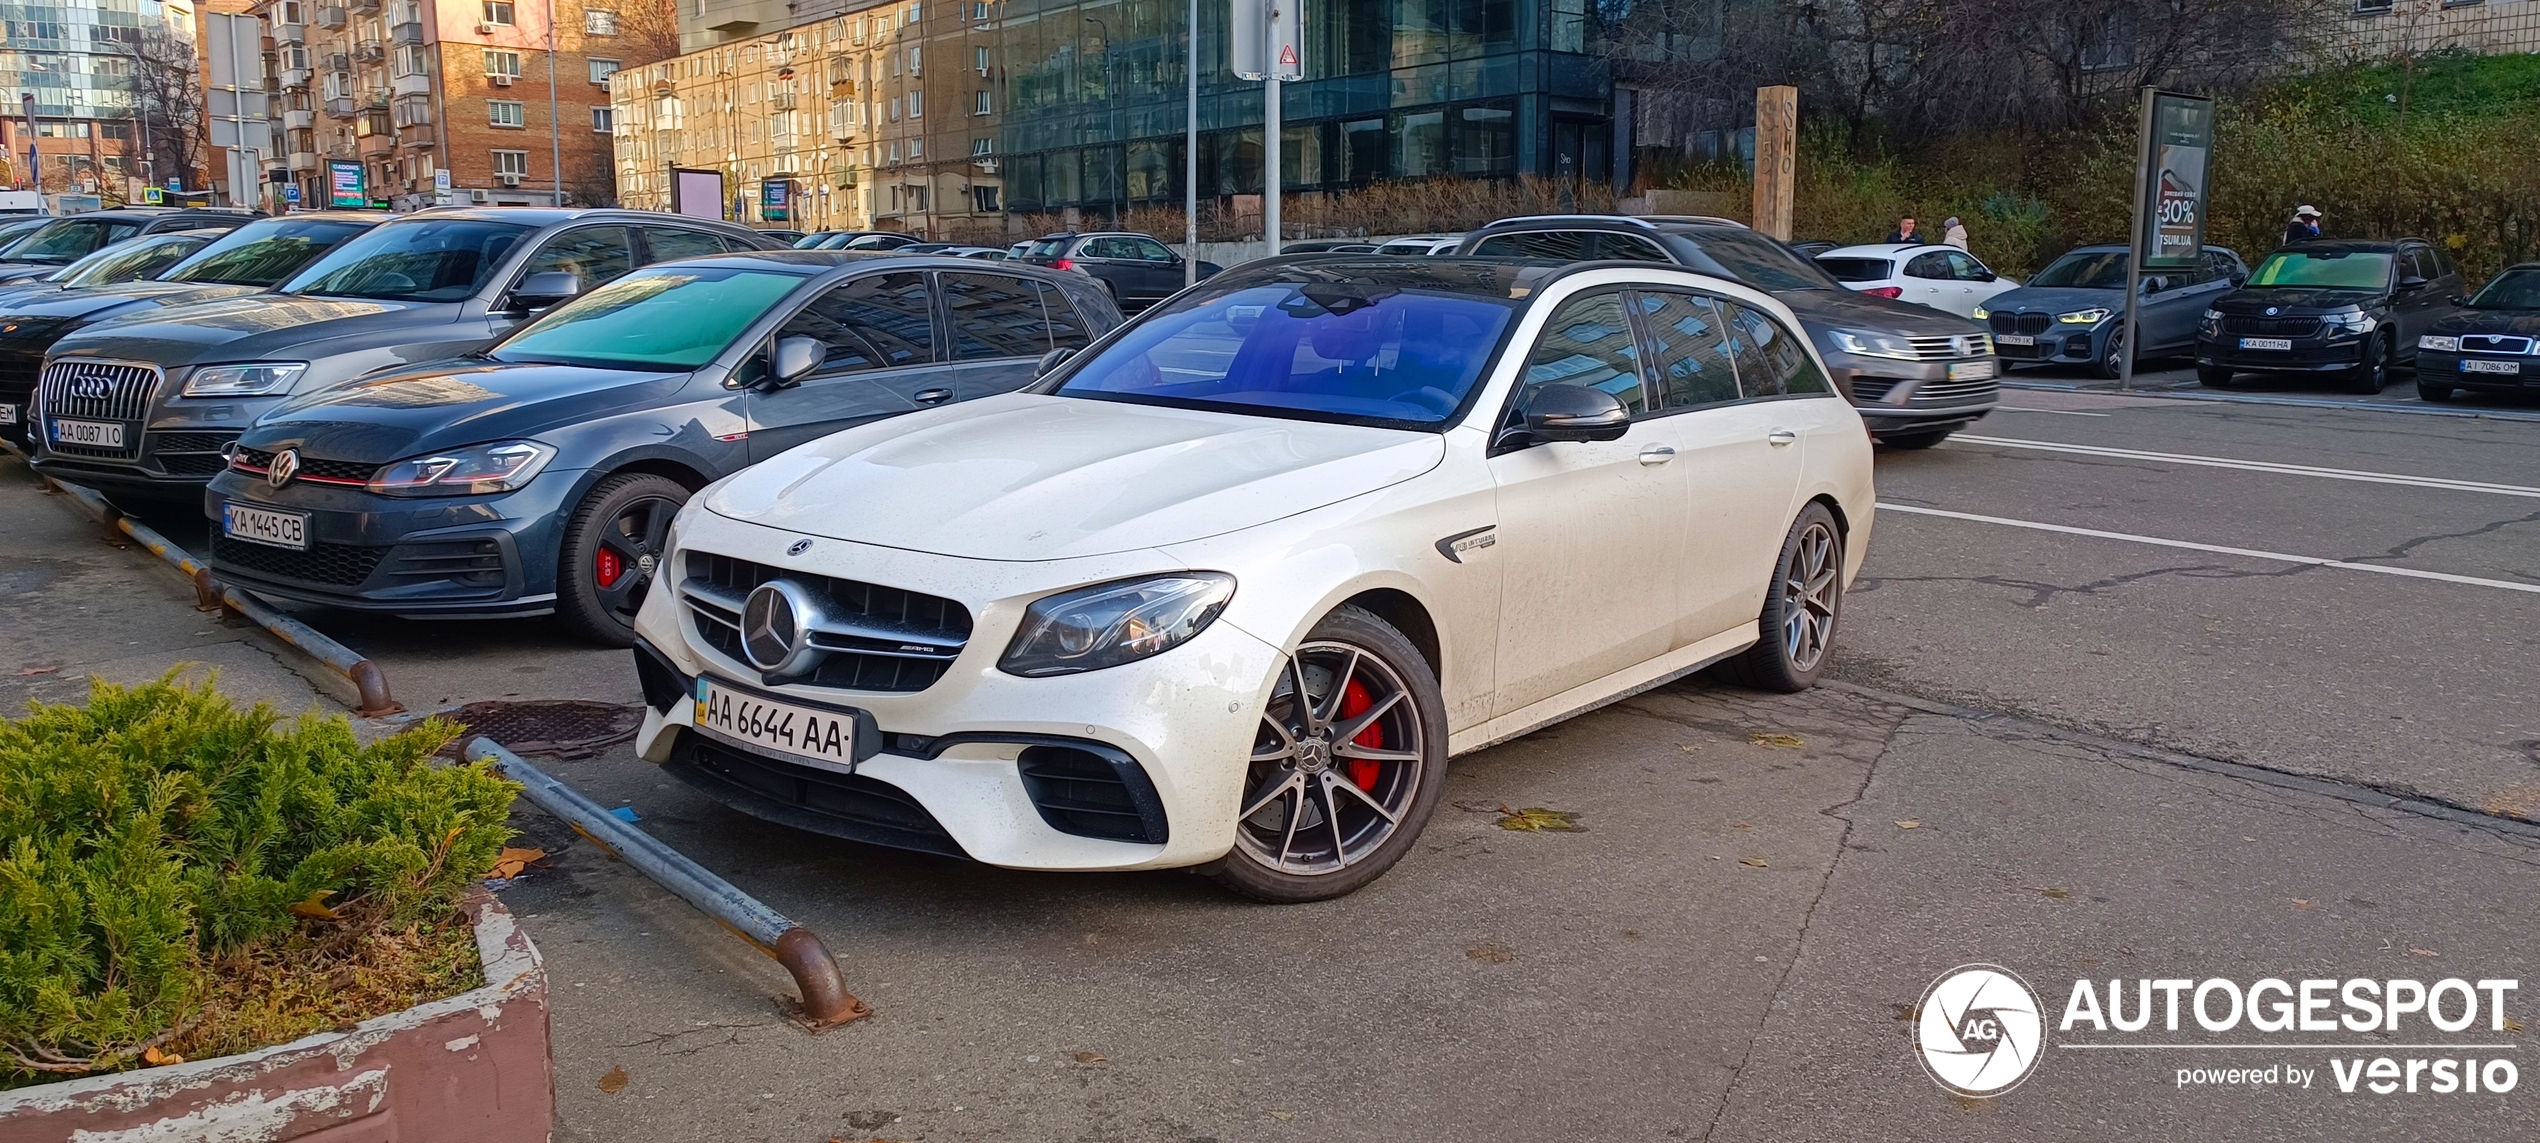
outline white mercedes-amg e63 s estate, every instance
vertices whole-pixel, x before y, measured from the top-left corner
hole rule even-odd
[[[1783,691],[1809,687],[1824,665],[1873,516],[1871,442],[1787,309],[1760,291],[1689,271],[1648,264],[1314,255],[1256,261],[1188,290],[1073,357],[1054,352],[1024,391],[912,413],[803,444],[709,487],[680,512],[636,631],[648,714],[638,744],[644,756],[742,812],[813,832],[1034,870],[1200,868],[1234,891],[1271,902],[1331,898],[1370,882],[1409,851],[1440,798],[1449,759],[1710,666],[1741,683]],[[963,345],[1000,343],[1042,321],[1027,297],[1002,311],[951,313],[940,370],[958,390]],[[846,388],[898,382],[822,371],[818,344],[768,344],[767,385]]]

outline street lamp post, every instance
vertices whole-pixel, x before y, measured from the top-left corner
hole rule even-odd
[[[1196,181],[1198,170],[1198,86],[1199,52],[1198,48],[1199,10],[1198,0],[1190,0],[1188,10],[1186,79],[1187,83],[1185,188],[1186,226],[1185,287],[1193,286],[1197,280],[1197,263]]]
[[[547,47],[550,96],[551,162],[554,184],[554,206],[561,207],[565,205],[562,181],[561,152],[561,128],[559,114],[556,73],[558,59],[557,48],[558,34],[555,0],[547,0]]]

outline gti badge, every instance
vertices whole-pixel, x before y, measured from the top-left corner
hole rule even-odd
[[[284,487],[296,474],[300,465],[300,457],[296,450],[287,448],[277,453],[271,461],[266,475],[266,479],[270,487],[277,489]]]

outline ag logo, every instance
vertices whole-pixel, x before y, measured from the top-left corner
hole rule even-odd
[[[2043,1020],[2037,995],[2023,980],[2008,970],[1991,964],[1970,964],[1945,972],[1927,988],[1920,1005],[1916,1028],[1917,1055],[1927,1073],[1944,1088],[1958,1095],[1981,1098],[2003,1094],[2024,1081],[2033,1071],[2043,1045]]]

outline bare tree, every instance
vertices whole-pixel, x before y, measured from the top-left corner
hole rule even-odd
[[[170,174],[180,174],[188,187],[197,186],[205,152],[205,96],[193,44],[161,27],[142,28],[137,36],[115,40],[110,57],[129,70],[136,147],[141,157],[151,162],[152,175],[162,183]]]

